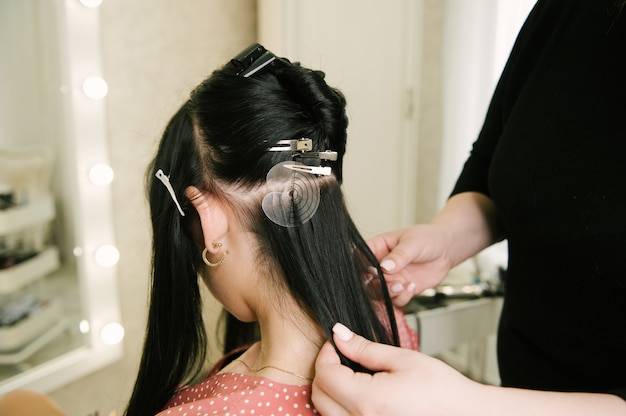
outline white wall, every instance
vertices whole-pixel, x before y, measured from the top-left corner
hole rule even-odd
[[[446,0],[444,27],[443,62],[443,122],[442,155],[439,184],[439,202],[442,206],[450,193],[481,127],[494,89],[520,27],[537,0]]]
[[[0,51],[2,51],[2,63],[0,67],[0,144],[5,147],[22,147],[49,143],[54,146],[54,141],[58,140],[59,118],[61,113],[52,110],[59,106],[58,91],[50,91],[51,85],[56,85],[55,81],[58,76],[58,45],[54,44],[41,51],[45,39],[56,40],[56,29],[54,19],[46,19],[46,14],[55,14],[55,3],[48,1],[31,1],[1,0],[0,5]]]

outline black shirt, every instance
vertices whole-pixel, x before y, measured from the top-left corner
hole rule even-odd
[[[539,0],[522,28],[494,94],[482,129],[453,192],[477,191],[488,195],[497,206],[509,245],[509,259],[505,299],[498,335],[498,358],[502,385],[534,389],[564,391],[614,392],[626,399],[626,8],[621,13],[614,0]]]

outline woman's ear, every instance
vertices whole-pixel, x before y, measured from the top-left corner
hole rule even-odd
[[[185,191],[185,195],[191,202],[198,214],[200,221],[203,237],[204,246],[212,253],[216,249],[212,243],[223,239],[228,230],[228,217],[221,202],[209,193],[203,192],[193,186],[188,186]]]

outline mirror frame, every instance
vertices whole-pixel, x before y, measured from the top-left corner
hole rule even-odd
[[[61,87],[65,135],[62,150],[73,164],[62,179],[68,184],[69,213],[73,219],[73,223],[76,263],[83,318],[83,330],[88,327],[86,345],[70,351],[23,372],[0,383],[0,395],[15,389],[22,388],[45,392],[50,392],[120,359],[123,353],[122,345],[123,329],[121,325],[116,266],[100,266],[96,260],[96,255],[101,248],[113,250],[113,263],[117,263],[118,252],[115,248],[111,185],[97,185],[90,180],[89,174],[93,166],[103,164],[109,167],[105,122],[105,103],[103,99],[88,98],[83,91],[84,80],[91,76],[102,77],[99,0],[56,0],[56,17],[59,22],[60,34],[61,72],[62,76]],[[116,330],[116,343],[107,342],[103,334],[112,328]]]

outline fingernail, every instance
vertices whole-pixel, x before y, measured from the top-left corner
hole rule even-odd
[[[403,291],[404,289],[403,285],[400,283],[395,283],[390,287],[390,291],[393,293],[399,293]]]
[[[395,269],[396,265],[394,261],[388,259],[381,262],[380,265],[382,268],[388,271],[392,271]]]
[[[411,282],[406,288],[407,292],[413,293],[416,286],[415,283]]]
[[[371,266],[370,265],[367,269],[368,273],[372,274],[373,275],[378,275],[378,272],[376,268]]]
[[[345,341],[349,341],[353,336],[354,335],[352,331],[342,324],[341,323],[337,323],[332,327],[333,332],[340,340]]]

